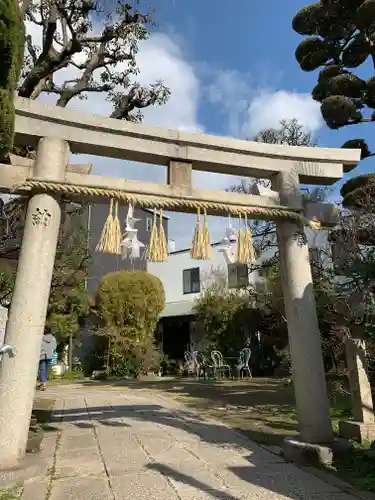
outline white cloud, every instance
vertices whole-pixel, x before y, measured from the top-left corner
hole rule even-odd
[[[206,90],[208,101],[220,110],[227,124],[225,133],[235,137],[250,138],[266,128],[277,127],[281,120],[296,118],[309,131],[314,134],[323,126],[320,110],[320,105],[311,98],[310,94],[281,90],[275,90],[275,86],[280,84],[280,75],[272,73],[273,77],[272,82],[264,72],[243,74],[232,70],[224,70],[217,73]]]
[[[243,126],[243,135],[250,137],[255,135],[262,130],[269,128],[274,128],[278,126],[281,120],[295,118],[309,131],[314,134],[322,127],[323,121],[321,117],[320,106],[317,102],[312,99],[310,94],[291,92],[280,90],[275,92],[266,91],[260,93],[253,98],[248,108],[248,116],[246,121]]]

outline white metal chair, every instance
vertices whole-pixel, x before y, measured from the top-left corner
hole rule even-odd
[[[185,367],[188,374],[193,374],[195,370],[195,363],[191,352],[187,351],[185,351],[184,355],[185,363]]]
[[[239,366],[238,364],[237,369],[238,374],[242,379],[243,377],[246,372],[251,379],[252,375],[249,363],[250,363],[251,355],[251,349],[247,347],[240,351],[239,362]]]
[[[213,363],[214,375],[216,378],[216,374],[218,374],[219,378],[221,374],[228,372],[228,376],[230,377],[231,373],[231,369],[229,365],[225,364],[224,365],[224,360],[223,356],[219,351],[215,350],[211,352],[211,356]]]
[[[205,380],[208,376],[208,373],[210,369],[214,370],[214,367],[208,364],[206,357],[199,351],[194,351],[192,354],[193,362],[194,360],[196,375],[199,379],[202,375]]]

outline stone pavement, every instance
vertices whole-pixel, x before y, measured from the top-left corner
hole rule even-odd
[[[285,462],[280,458],[219,423],[212,420],[203,420],[180,404],[166,396],[150,392],[65,386],[48,389],[44,397],[57,399],[56,420],[51,424],[52,430],[46,435],[42,457],[50,463],[50,470],[47,478],[26,484],[22,500],[197,500],[269,500],[273,499],[348,500],[355,498],[305,471]]]

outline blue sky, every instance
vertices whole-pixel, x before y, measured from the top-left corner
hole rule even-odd
[[[289,0],[283,3],[280,9],[280,0],[264,0],[260,2],[245,0],[238,0],[231,4],[223,0],[190,0],[186,2],[182,0],[158,0],[155,10],[156,30],[177,34],[182,38],[186,54],[198,70],[201,80],[207,84],[214,71],[230,70],[243,76],[253,88],[265,86],[269,86],[275,90],[281,89],[293,92],[308,93],[316,83],[317,72],[307,73],[301,70],[294,57],[295,48],[303,38],[291,29],[291,21],[298,10],[310,2],[303,0]],[[375,148],[375,123],[348,127],[338,131],[331,131],[324,125],[317,133],[319,145],[327,147],[340,147],[348,138],[363,137]],[[209,105],[203,95],[199,105],[199,121],[205,125],[208,132],[226,135],[228,131],[219,106]],[[374,170],[375,164],[373,158],[363,162],[349,176]]]
[[[154,10],[155,24],[150,39],[141,44],[138,56],[139,74],[136,79],[145,87],[161,78],[171,90],[171,97],[167,105],[145,109],[144,123],[165,127],[249,139],[262,129],[277,125],[281,119],[297,118],[307,129],[311,130],[321,147],[340,147],[349,138],[364,137],[375,150],[375,123],[347,127],[338,131],[328,130],[321,117],[319,104],[312,101],[310,93],[317,81],[317,72],[305,73],[299,67],[294,57],[295,50],[302,37],[293,32],[291,25],[294,14],[307,3],[303,0],[264,0],[260,2],[248,0],[236,0],[231,4],[222,0],[140,0],[141,11],[147,10],[149,4]],[[158,182],[166,182],[166,171],[165,167],[136,164],[114,160],[80,156],[75,162],[92,162],[94,173]],[[170,237],[176,240],[178,249],[190,245],[194,224],[194,216],[171,213]],[[68,105],[84,112],[108,116],[112,109],[104,94],[92,94],[85,100],[74,100]],[[193,177],[193,184],[198,187],[225,189],[237,181],[232,177],[196,172]],[[210,218],[211,239],[217,240],[223,236],[227,222],[219,218]],[[345,178],[374,170],[374,160],[370,159],[363,162]],[[70,67],[59,72],[55,79],[57,84],[76,76],[76,69]],[[39,27],[27,25],[35,44],[40,40]],[[368,78],[371,74],[371,67],[361,68],[361,77]],[[103,24],[95,21],[93,29],[97,31],[103,29]],[[107,7],[115,5],[116,0],[107,0]],[[55,96],[41,97],[53,102]],[[335,187],[335,198],[339,190],[339,182]]]

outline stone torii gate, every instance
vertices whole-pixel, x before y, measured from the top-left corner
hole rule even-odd
[[[166,200],[169,210],[196,212],[195,203],[205,202],[208,214],[227,215],[232,207],[270,218],[277,213],[277,231],[285,306],[292,360],[293,376],[301,439],[308,443],[330,443],[333,438],[307,243],[295,237],[303,231],[300,219],[304,209],[300,192],[300,183],[328,185],[340,179],[360,161],[360,150],[310,148],[273,145],[152,127],[90,115],[25,99],[16,99],[16,142],[29,144],[37,149],[35,164],[0,165],[0,191],[30,195],[15,285],[7,324],[5,341],[16,348],[15,358],[5,357],[0,365],[0,467],[15,466],[24,457],[34,396],[38,362],[48,302],[61,216],[60,202],[62,193],[92,199],[107,193],[133,197],[151,207],[155,200]],[[88,174],[81,170],[67,167],[70,153],[81,153],[168,166],[168,184],[164,185]],[[233,175],[271,179],[277,196],[250,195],[193,188],[191,184],[192,169]],[[327,221],[327,214],[332,206],[315,203],[305,215]]]

